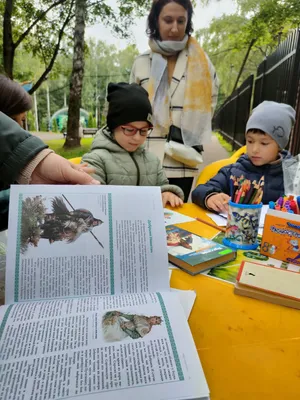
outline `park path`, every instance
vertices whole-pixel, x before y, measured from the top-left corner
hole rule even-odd
[[[214,135],[212,135],[211,142],[204,146],[203,159],[203,163],[200,168],[200,172],[208,165],[215,161],[229,157],[229,154],[225,148],[219,143],[218,138]],[[63,135],[58,133],[40,132],[33,132],[31,133],[37,136],[43,140],[48,141],[54,139],[62,139]],[[191,201],[189,197],[189,202]],[[195,187],[193,186],[192,190]]]
[[[228,152],[222,146],[219,142],[216,136],[213,135],[212,138],[211,142],[205,145],[204,148],[203,159],[204,161],[200,168],[200,171],[206,166],[215,161],[229,157],[228,156]],[[53,139],[55,140],[64,138],[63,137],[63,135],[58,133],[40,132],[32,132],[33,135],[37,136],[43,140],[48,141]]]

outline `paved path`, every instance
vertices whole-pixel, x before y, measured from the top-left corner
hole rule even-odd
[[[229,157],[229,153],[221,145],[218,140],[216,136],[213,135],[210,143],[205,145],[204,148],[205,149],[203,153],[203,161],[204,161],[200,168],[200,172],[208,165],[215,161]],[[35,135],[46,141],[54,139],[62,139],[64,135],[57,133],[41,132],[35,133],[37,132],[33,132],[31,133]]]
[[[204,145],[204,152],[202,153],[203,157],[203,163],[201,166],[200,171],[201,171],[208,165],[215,161],[229,157],[229,154],[226,149],[222,146],[221,145],[215,135],[213,135],[212,138],[211,142],[208,144]]]
[[[213,135],[212,138],[211,143],[205,145],[205,152],[204,150],[203,157],[204,161],[202,165],[201,166],[200,171],[207,165],[213,162],[214,161],[228,157],[228,153],[221,145],[218,140],[216,136]],[[51,140],[63,139],[63,135],[59,133],[39,132],[30,132],[33,134],[46,141]]]
[[[43,141],[54,140],[62,139],[63,137],[63,135],[59,133],[43,132],[29,132],[32,134],[42,139]]]
[[[202,153],[203,157],[203,163],[200,168],[199,171],[200,172],[208,165],[215,161],[227,158],[229,157],[229,153],[225,149],[219,142],[216,136],[213,135],[210,143],[205,145],[204,146],[204,152]],[[196,178],[194,181],[194,186],[193,184],[192,190],[194,189],[196,181]],[[191,202],[191,197],[190,195],[188,202]]]

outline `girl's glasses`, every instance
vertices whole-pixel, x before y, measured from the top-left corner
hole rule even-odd
[[[146,127],[142,128],[139,129],[135,127],[130,125],[125,125],[127,126],[121,126],[121,128],[123,132],[126,136],[133,136],[137,134],[138,131],[141,136],[149,136],[151,133],[153,129],[153,128]]]

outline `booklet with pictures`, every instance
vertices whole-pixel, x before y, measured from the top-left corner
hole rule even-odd
[[[170,225],[166,227],[166,231],[168,251],[168,257],[170,262],[191,275],[195,275],[214,267],[228,263],[236,258],[236,251],[213,241],[192,233],[177,226]]]
[[[93,400],[144,399],[209,399],[209,392],[196,348],[177,294],[170,292],[164,220],[160,189],[153,187],[71,186],[26,186],[16,185],[11,188],[6,278],[6,305],[0,308],[0,399],[29,400],[89,399]]]

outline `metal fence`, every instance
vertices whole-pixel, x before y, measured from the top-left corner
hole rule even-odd
[[[263,61],[259,66],[257,70],[257,75],[254,82],[253,107],[265,100],[270,100],[289,104],[295,108],[297,112],[297,122],[292,133],[289,148],[293,155],[300,153],[300,76],[300,30],[298,29],[290,34],[287,39],[278,46],[277,50]],[[251,108],[251,96],[249,102],[240,97],[244,96],[242,89],[251,77],[249,77],[238,90],[236,94],[233,93],[224,103],[217,112],[214,118],[213,125],[215,129],[217,129],[233,143],[234,147],[243,145],[246,124]],[[227,116],[228,120],[226,122],[226,114],[229,111],[234,114]],[[238,104],[231,104],[230,109],[228,107],[229,102],[234,102]],[[239,103],[244,104],[243,108],[239,107]],[[237,126],[233,130],[232,126]],[[220,115],[224,116],[221,119]],[[238,109],[240,113],[236,112]]]
[[[246,79],[242,85],[230,95],[216,113],[213,120],[213,129],[221,132],[227,139],[231,143],[233,148],[237,148],[244,145],[245,129],[246,123],[249,117],[253,89],[254,75],[252,75]]]

